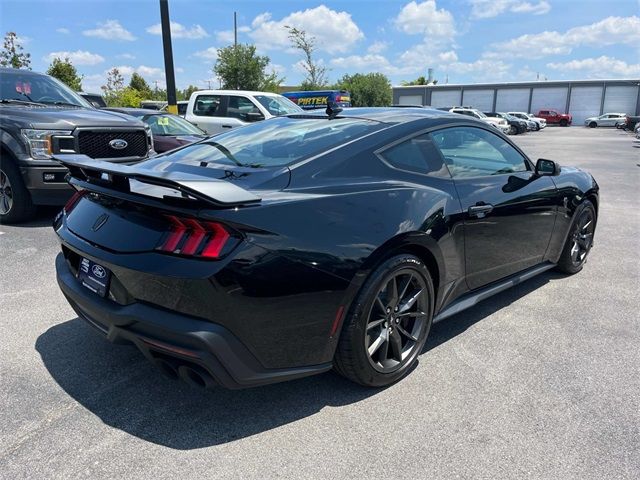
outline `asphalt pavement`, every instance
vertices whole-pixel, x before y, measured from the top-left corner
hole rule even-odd
[[[0,226],[0,479],[41,478],[359,478],[451,478],[640,479],[640,230],[640,141],[617,129],[551,128],[513,138],[534,159],[543,156],[592,171],[601,187],[600,213],[594,248],[583,271],[569,278],[549,271],[435,326],[417,367],[406,379],[387,389],[373,390],[354,385],[331,372],[302,380],[244,391],[205,391],[162,377],[132,346],[111,346],[75,316],[55,284],[54,258],[59,248],[50,224],[56,209],[43,210],[36,221],[21,226]]]

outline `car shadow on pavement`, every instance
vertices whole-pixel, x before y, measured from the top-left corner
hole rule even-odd
[[[311,416],[324,408],[348,405],[375,395],[381,391],[356,385],[332,372],[313,377],[253,389],[232,391],[219,388],[208,391],[166,378],[142,356],[135,347],[126,345],[112,345],[96,333],[83,321],[77,318],[50,328],[37,339],[36,348],[50,374],[65,392],[108,425],[150,442],[180,450],[196,449],[225,443],[251,436]],[[434,326],[424,351],[428,351],[451,339],[479,321],[546,283],[556,276],[547,273],[515,287],[478,305],[473,309],[457,315]],[[420,361],[428,361],[423,354]]]
[[[11,224],[12,227],[33,228],[51,226],[55,217],[62,208],[58,206],[38,206],[35,214],[33,218],[27,222]]]

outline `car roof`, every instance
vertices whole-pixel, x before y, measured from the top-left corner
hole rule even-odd
[[[24,74],[31,75],[44,76],[48,76],[46,74],[29,70],[23,69],[18,69],[7,67],[0,67],[0,73],[5,74]]]
[[[210,94],[233,95],[241,94],[252,95],[277,96],[282,96],[276,93],[270,92],[258,91],[236,90],[228,90],[220,89],[218,90],[198,90],[192,93],[197,94]]]
[[[356,118],[392,124],[405,123],[422,119],[459,119],[460,115],[439,110],[429,107],[418,107],[414,108],[410,107],[355,107],[353,108],[346,108],[338,113],[337,118]],[[324,109],[318,109],[289,115],[291,117],[328,117]]]

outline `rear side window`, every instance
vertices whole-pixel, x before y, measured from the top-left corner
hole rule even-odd
[[[395,168],[415,173],[442,178],[450,178],[449,172],[431,138],[427,133],[402,142],[386,149],[379,154],[388,164]]]
[[[524,157],[513,147],[500,137],[484,129],[472,127],[456,127],[440,130],[432,134],[434,144],[440,151],[449,170],[454,178],[486,176],[516,173],[529,170],[528,164]]]
[[[222,116],[221,107],[220,109],[221,101],[221,95],[199,95],[196,99],[194,105],[194,115],[201,116]]]
[[[229,102],[227,110],[227,117],[236,118],[247,122],[247,113],[260,113],[260,111],[256,105],[248,98],[240,96],[229,96]]]

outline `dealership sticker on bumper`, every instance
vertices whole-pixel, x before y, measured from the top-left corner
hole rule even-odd
[[[107,292],[111,273],[108,269],[86,258],[82,258],[78,272],[78,278],[84,287],[105,298]]]

